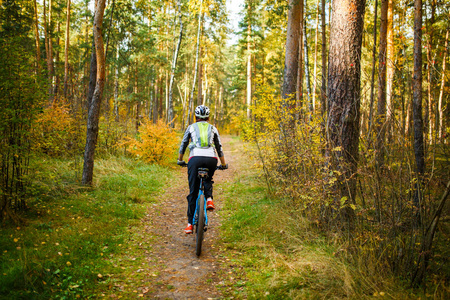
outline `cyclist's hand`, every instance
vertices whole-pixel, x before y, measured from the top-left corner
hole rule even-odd
[[[186,162],[184,161],[182,161],[178,160],[177,163],[177,165],[182,166],[187,166]]]
[[[217,167],[219,168],[217,169],[224,170],[228,169],[228,164],[223,164]]]

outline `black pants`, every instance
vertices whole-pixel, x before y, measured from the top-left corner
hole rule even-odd
[[[200,179],[198,177],[198,168],[208,168],[209,170],[208,178],[204,182],[204,190],[205,198],[212,197],[213,187],[212,189],[213,183],[212,179],[217,165],[217,158],[213,157],[194,156],[189,159],[188,166],[188,177],[189,183],[190,193],[187,197],[188,205],[187,215],[188,219],[188,223],[192,224],[196,206],[196,201],[198,196],[200,183]]]

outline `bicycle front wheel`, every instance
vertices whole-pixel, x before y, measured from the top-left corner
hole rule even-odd
[[[200,257],[202,245],[204,233],[205,221],[205,203],[204,196],[203,194],[200,196],[198,210],[198,218],[196,234],[196,255]]]

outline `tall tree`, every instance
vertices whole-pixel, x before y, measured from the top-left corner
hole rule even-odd
[[[314,57],[313,76],[313,80],[312,99],[312,103],[315,108],[316,98],[317,76],[317,63],[318,43],[318,32],[319,24],[320,4],[320,0],[317,1],[316,23],[315,29],[314,46]]]
[[[248,18],[247,31],[247,87],[246,91],[247,91],[246,95],[247,111],[247,118],[250,119],[251,115],[252,93],[252,49],[251,44],[252,38],[251,40],[252,30],[251,22],[252,8],[252,0],[247,0],[247,14]]]
[[[395,71],[395,67],[394,63],[395,57],[394,38],[393,17],[393,0],[388,0],[387,26],[387,35],[386,74],[386,133],[388,133],[388,136],[391,136],[392,117],[393,107],[393,87]]]
[[[180,28],[178,40],[174,51],[171,69],[170,79],[169,86],[169,93],[168,114],[168,121],[170,122],[170,126],[173,128],[174,127],[174,123],[173,116],[174,115],[173,108],[173,86],[175,74],[176,67],[181,43],[183,35],[183,27],[181,9],[181,0],[178,0],[177,7],[178,5],[178,11]]]
[[[299,40],[300,42],[301,10],[301,2],[304,0],[290,0],[289,3],[288,22],[287,26],[285,62],[283,79],[282,96],[285,100],[295,97],[297,86],[297,80],[299,65],[298,56],[299,58],[300,45]]]
[[[386,108],[386,60],[387,38],[387,26],[388,0],[381,0],[380,30],[379,55],[378,89],[378,104],[376,124],[376,162],[378,167],[382,167],[384,163],[384,148],[385,130]]]
[[[414,5],[415,10],[414,17],[414,65],[413,88],[413,106],[414,140],[414,149],[416,165],[416,170],[420,176],[424,174],[425,169],[424,152],[423,127],[422,110],[422,0],[415,0]]]
[[[191,120],[191,107],[193,103],[193,98],[195,89],[197,73],[198,69],[199,53],[200,42],[201,30],[202,16],[202,12],[203,0],[201,0],[198,15],[197,39],[196,52],[196,57],[194,65],[194,75],[191,92],[190,94],[188,106],[187,115],[185,126],[186,128]]]
[[[445,83],[446,61],[447,57],[449,37],[449,32],[450,26],[448,23],[447,26],[445,41],[444,53],[442,67],[441,84],[438,103],[439,122],[438,129],[439,139],[442,143],[443,141],[443,134],[444,118],[443,103],[443,99],[445,84]]]
[[[434,100],[432,90],[434,85],[434,80],[433,71],[435,67],[434,64],[433,52],[435,19],[436,7],[436,0],[431,0],[431,15],[429,20],[426,24],[426,28],[428,35],[426,50],[427,60],[427,82],[428,80],[427,89],[428,99],[426,107],[425,115],[424,128],[428,127],[428,141],[431,145],[432,139],[432,134],[433,124],[432,120],[433,104]]]
[[[40,67],[40,56],[41,58],[40,49],[40,45],[39,26],[38,10],[37,5],[37,0],[34,0],[34,17],[35,21],[34,26],[35,24],[35,31],[36,51],[36,68],[37,72],[39,71]]]
[[[333,15],[331,22],[330,33],[328,84],[328,122],[327,126],[331,156],[334,170],[339,171],[338,186],[341,195],[336,204],[341,205],[343,199],[348,199],[354,201],[356,182],[355,174],[358,160],[359,127],[360,113],[360,86],[361,48],[365,7],[365,0],[335,0],[332,7]],[[347,206],[342,211],[346,219],[351,220],[354,212]]]
[[[327,78],[327,66],[326,61],[327,57],[326,34],[326,23],[325,14],[326,2],[325,0],[321,0],[321,21],[322,41],[321,45],[322,55],[321,53],[322,59],[322,71],[321,94],[321,110],[322,116],[324,119],[327,111],[327,103],[326,99],[327,95],[327,84],[326,86]]]
[[[102,34],[102,26],[106,0],[96,0],[95,3],[94,24],[93,28],[95,44],[95,49],[97,61],[97,72],[95,89],[89,109],[87,125],[87,131],[82,180],[82,184],[88,185],[92,184],[94,164],[94,156],[98,138],[100,107],[105,81],[105,59],[104,46]]]
[[[303,34],[304,58],[304,62],[305,76],[307,92],[307,98],[309,107],[309,111],[312,113],[314,110],[314,105],[313,101],[311,97],[311,86],[310,81],[309,60],[309,51],[307,33],[306,29],[307,25],[306,18],[307,20],[306,15],[303,15],[303,24],[302,28]],[[306,0],[305,1],[303,7],[305,12],[307,10],[306,1]]]
[[[378,8],[378,0],[375,0],[374,17],[373,41],[372,56],[372,68],[371,79],[370,94],[369,115],[368,138],[370,138],[371,134],[372,127],[373,121],[373,117],[374,95],[375,80],[376,64],[376,55],[377,33],[377,24],[378,18],[377,20]]]
[[[69,68],[69,66],[68,56],[70,41],[70,10],[71,0],[67,0],[67,9],[66,24],[65,45],[65,57],[64,78],[64,97],[68,98],[67,97]]]

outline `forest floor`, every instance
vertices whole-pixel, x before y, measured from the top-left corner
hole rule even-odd
[[[109,295],[114,298],[135,293],[139,296],[157,299],[213,299],[222,298],[222,293],[218,287],[221,281],[220,276],[230,271],[223,269],[226,259],[217,245],[220,233],[221,218],[219,212],[222,207],[223,186],[233,179],[235,174],[243,164],[244,159],[236,149],[241,146],[240,142],[234,145],[232,150],[227,146],[224,152],[230,168],[225,171],[216,171],[214,177],[214,199],[216,210],[208,215],[210,225],[206,233],[200,257],[195,255],[195,235],[188,235],[183,232],[187,222],[187,202],[186,198],[188,191],[187,168],[179,168],[170,182],[169,186],[165,187],[159,201],[150,206],[140,226],[133,228],[134,232],[141,231],[140,238],[134,240],[139,245],[151,245],[150,250],[133,253],[133,260],[147,261],[147,270],[138,269],[134,272],[143,272],[147,275],[142,277],[139,281],[125,285],[119,285],[120,293]],[[223,145],[230,145],[231,138],[226,136],[222,138]],[[134,273],[129,277],[136,277]]]

